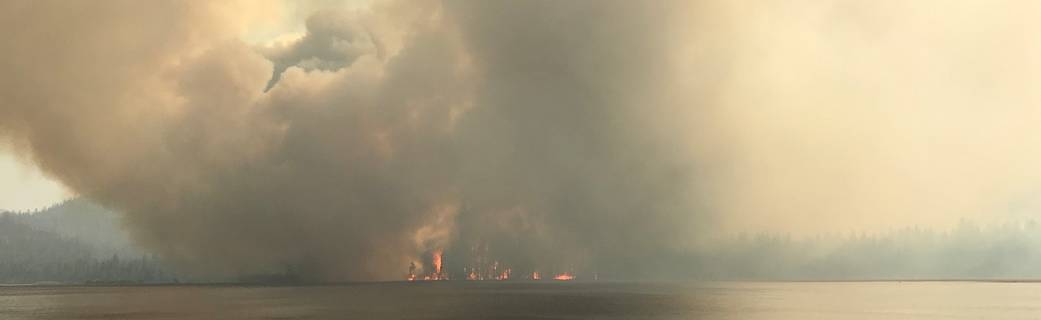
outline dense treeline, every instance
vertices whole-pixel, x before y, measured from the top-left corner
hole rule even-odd
[[[35,229],[53,232],[65,238],[71,238],[90,246],[96,256],[106,257],[114,255],[124,257],[144,255],[144,251],[137,248],[131,242],[128,234],[121,226],[120,218],[117,214],[83,198],[77,198],[59,203],[41,210],[35,210],[12,216]]]
[[[146,255],[119,256],[120,248],[102,247],[84,242],[77,238],[60,234],[45,227],[38,227],[28,223],[45,216],[33,217],[27,214],[3,213],[0,216],[0,283],[29,283],[50,282],[73,283],[131,283],[136,282],[147,283],[176,281],[176,276],[166,270],[159,259]]]
[[[875,234],[823,235],[798,238],[793,236],[764,234],[740,236],[714,242],[712,246],[696,251],[688,264],[699,279],[774,280],[841,280],[866,279],[1041,279],[1041,225],[1033,221],[986,226],[964,222],[955,228],[943,231],[915,228]]]

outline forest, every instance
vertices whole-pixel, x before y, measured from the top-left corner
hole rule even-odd
[[[27,212],[0,212],[0,284],[78,284],[85,283],[108,284],[149,283],[173,282],[178,280],[177,276],[164,267],[160,259],[133,248],[125,232],[119,229],[116,215],[85,200],[79,199],[64,202],[46,209]]]
[[[912,227],[885,232],[870,233],[825,234],[799,237],[787,234],[757,234],[735,235],[715,242],[713,247],[692,251],[687,260],[695,278],[721,280],[861,280],[944,279],[1016,280],[1041,278],[1041,224],[1029,219],[986,225],[965,221],[947,230]]]

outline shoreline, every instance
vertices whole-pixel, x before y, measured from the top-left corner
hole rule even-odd
[[[644,281],[636,280],[614,281],[609,280],[593,281],[536,281],[528,280],[506,281],[480,281],[458,280],[426,281],[411,282],[407,281],[361,281],[314,283],[256,283],[234,282],[196,283],[189,282],[175,283],[130,283],[112,284],[100,283],[96,284],[80,283],[12,284],[0,284],[0,289],[11,288],[80,288],[133,287],[327,287],[350,286],[379,285],[420,285],[437,283],[510,284],[615,284],[661,284],[736,283],[905,283],[1027,283],[1041,283],[1041,279],[850,279],[834,280],[824,279],[822,280],[681,280],[670,282],[659,280],[648,280]]]

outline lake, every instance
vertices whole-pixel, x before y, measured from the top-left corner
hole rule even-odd
[[[418,283],[368,283],[325,286],[283,287],[238,286],[41,287],[0,287],[0,319],[10,320],[31,319],[793,319],[1037,319],[1041,314],[1041,283],[961,282],[803,282],[633,283],[599,282],[481,282],[445,281]]]

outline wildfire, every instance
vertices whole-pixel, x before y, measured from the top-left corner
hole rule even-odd
[[[518,279],[543,280],[543,274],[537,270],[531,271],[530,278],[523,275],[528,271],[522,269],[523,274],[515,277],[511,265],[497,260],[487,258],[487,245],[475,245],[472,249],[469,262],[461,268],[461,273],[455,273],[461,279],[478,281],[489,280],[495,280],[502,281]],[[450,272],[444,268],[444,251],[441,247],[427,252],[429,265],[416,265],[420,262],[410,262],[409,271],[406,281],[427,281],[450,280]],[[551,273],[545,278],[560,281],[570,281],[576,279],[573,267],[568,271],[561,273]],[[582,278],[588,280],[599,280],[598,272],[594,271],[589,278]]]
[[[431,259],[433,270],[422,276],[421,280],[449,280],[448,274],[442,269],[443,253],[443,249],[437,249],[431,253]],[[416,266],[415,262],[410,262],[409,273],[405,280],[410,281],[415,281],[419,279],[416,273],[417,266]]]
[[[553,279],[563,281],[569,281],[574,279],[574,275],[570,272],[566,272],[561,274],[556,275]]]
[[[442,265],[443,249],[439,248],[431,253],[432,264],[434,268],[433,272],[428,275],[424,277],[424,280],[448,280],[448,276],[444,273],[442,269]]]
[[[441,274],[442,264],[442,257],[443,251],[442,249],[438,249],[432,253],[432,257],[434,268],[435,274]]]
[[[504,270],[501,273],[494,278],[497,280],[507,280],[509,279],[512,272],[512,269],[508,268]]]

